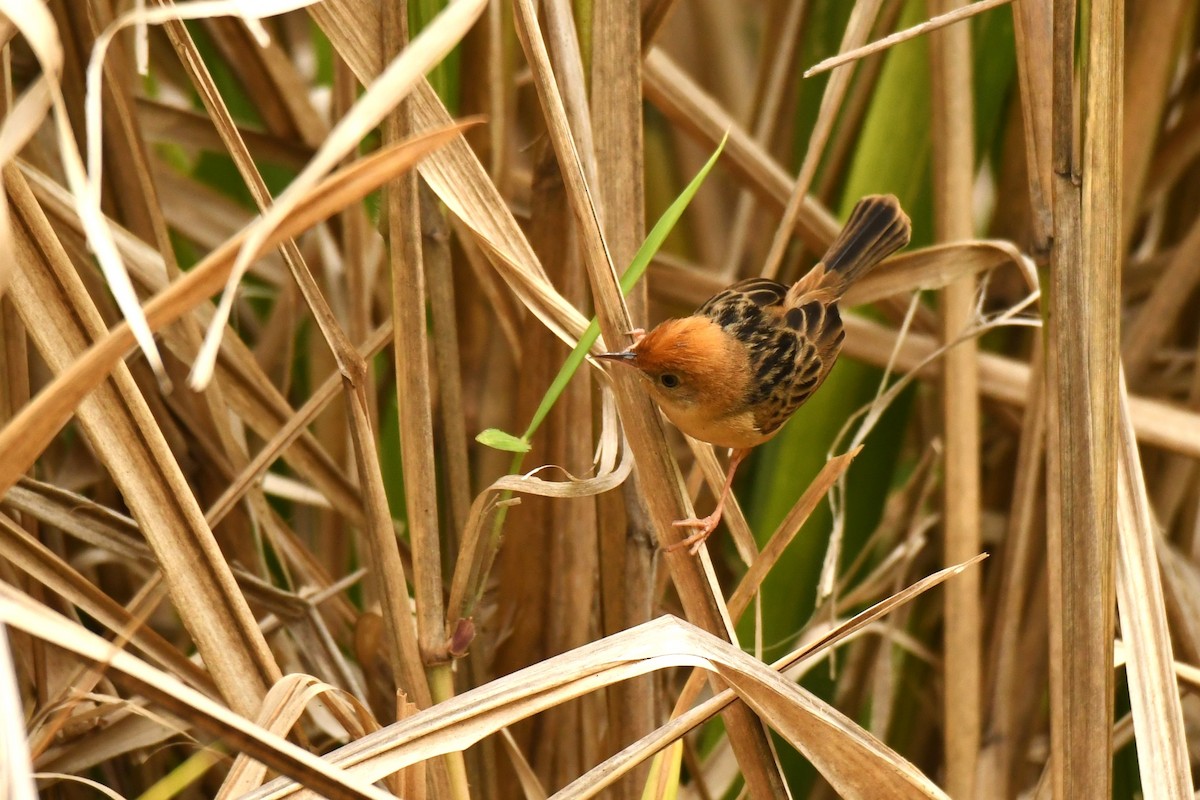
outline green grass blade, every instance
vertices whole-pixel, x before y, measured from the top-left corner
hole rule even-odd
[[[650,263],[677,223],[722,153],[728,136],[726,135],[706,163],[656,222],[620,279],[620,286],[623,296],[627,294],[645,274]],[[598,319],[593,318],[555,377],[534,414],[524,435],[519,438],[506,433],[505,443],[512,445],[510,440],[529,442],[549,413],[599,337]],[[494,444],[500,438],[490,435],[484,441],[485,432],[476,437],[482,444],[499,449],[514,451],[513,447]],[[490,429],[496,433],[503,432]]]

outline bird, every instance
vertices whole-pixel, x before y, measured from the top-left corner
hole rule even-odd
[[[706,517],[677,520],[674,525],[694,532],[666,549],[689,548],[693,556],[718,525],[738,467],[752,449],[777,435],[786,421],[824,382],[839,355],[845,334],[838,303],[852,284],[911,241],[911,223],[894,195],[870,195],[858,200],[845,225],[819,262],[790,287],[765,277],[751,278],[735,283],[707,300],[691,316],[663,321],[649,332],[632,331],[633,344],[623,351],[598,354],[598,358],[635,369],[654,400],[673,425],[689,436],[732,451],[723,489],[714,511]]]

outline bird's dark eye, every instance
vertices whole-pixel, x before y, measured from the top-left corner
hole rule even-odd
[[[680,383],[679,379],[676,375],[669,373],[664,373],[659,378],[660,382],[665,388],[672,389],[678,387]]]

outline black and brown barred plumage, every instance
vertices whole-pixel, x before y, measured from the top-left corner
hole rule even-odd
[[[827,377],[841,349],[844,331],[837,303],[852,283],[909,242],[911,227],[895,196],[866,196],[855,206],[848,221],[821,261],[791,287],[761,277],[742,281],[709,298],[691,317],[664,321],[627,350],[602,356],[637,368],[646,380],[651,393],[672,423],[692,437],[735,450],[728,479],[747,450],[771,438]],[[716,513],[703,520],[686,520],[681,523],[701,528],[700,540],[716,525],[724,495]]]
[[[823,382],[840,352],[844,334],[837,302],[849,286],[887,256],[909,243],[910,224],[893,196],[871,196],[858,202],[845,228],[818,265],[790,288],[766,278],[754,278],[739,282],[712,297],[697,310],[696,315],[710,318],[747,347],[753,379],[744,400],[755,409],[756,425],[763,434],[772,435]]]

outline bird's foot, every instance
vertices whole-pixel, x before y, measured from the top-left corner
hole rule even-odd
[[[643,328],[635,328],[628,331],[627,334],[633,339],[633,343],[636,344],[646,335],[646,330]]]
[[[680,528],[696,528],[691,534],[682,540],[671,545],[665,549],[670,553],[688,546],[690,555],[697,555],[704,541],[711,535],[716,528],[721,518],[720,513],[715,513],[703,518],[691,518],[672,522],[673,526]]]

